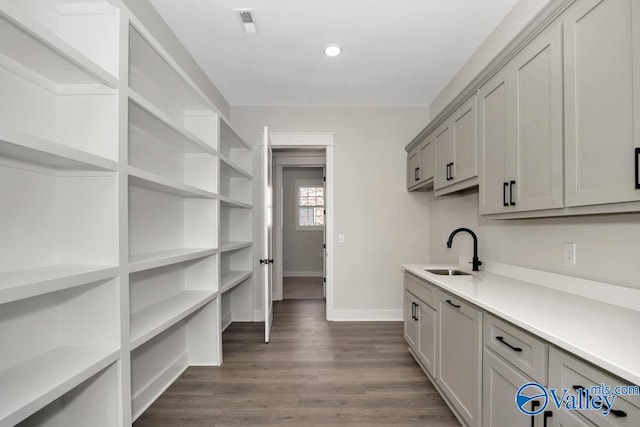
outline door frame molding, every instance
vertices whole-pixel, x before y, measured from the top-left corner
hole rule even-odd
[[[335,153],[334,133],[302,133],[280,132],[270,132],[272,148],[282,148],[323,149],[325,158],[326,194],[325,206],[326,212],[325,220],[326,246],[326,320],[335,320],[334,281],[334,250],[335,246],[334,237],[334,202],[335,198],[334,189]],[[305,166],[304,153],[299,156],[283,156],[276,166],[275,173],[280,175],[275,177],[279,188],[275,191],[281,191],[283,161],[287,166],[298,157],[300,163],[290,166]],[[282,207],[278,206],[277,211],[279,212],[274,220],[278,225],[279,230],[276,234],[277,247],[276,252],[277,259],[282,260]],[[319,156],[311,154],[306,157],[306,166],[315,166],[322,167],[323,163],[317,164]],[[276,280],[280,280],[280,292],[282,292],[282,261],[277,266]],[[278,203],[282,202],[281,196]]]

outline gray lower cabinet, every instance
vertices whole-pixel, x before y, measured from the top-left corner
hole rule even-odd
[[[542,426],[542,414],[534,417],[527,416],[520,412],[515,403],[515,395],[521,386],[531,381],[519,371],[490,350],[485,348],[483,356],[483,427],[501,427],[505,426],[516,427]],[[533,406],[527,409],[534,410]],[[542,404],[538,399],[537,404]]]
[[[418,332],[417,355],[423,364],[428,373],[434,378],[436,377],[436,335],[437,331],[436,324],[436,311],[425,303],[419,303],[417,308],[418,328]]]
[[[404,337],[414,355],[431,378],[435,378],[436,374],[436,312],[433,306],[433,291],[428,284],[421,285],[419,280],[409,275],[405,275],[405,282],[404,305]]]
[[[412,350],[416,348],[417,339],[418,325],[415,319],[415,311],[416,297],[409,292],[405,290],[404,299],[404,337],[409,346]]]
[[[458,414],[469,426],[481,426],[482,348],[482,312],[466,302],[441,291],[437,291],[437,317],[437,369],[436,382]]]

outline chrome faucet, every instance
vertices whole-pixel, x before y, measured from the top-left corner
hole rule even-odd
[[[472,236],[473,240],[473,253],[474,251],[472,262],[472,271],[479,271],[479,266],[483,264],[478,257],[478,242],[476,234],[471,230],[467,228],[458,228],[451,233],[448,239],[447,248],[451,248],[452,246],[453,239],[456,234],[460,232],[467,232]]]

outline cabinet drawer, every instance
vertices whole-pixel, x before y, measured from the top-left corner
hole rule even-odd
[[[536,337],[521,330],[496,317],[486,315],[484,321],[484,329],[483,334],[485,346],[489,347],[527,375],[534,379],[541,384],[546,384],[547,374],[547,357],[548,345]]]
[[[418,278],[408,273],[405,273],[405,289],[412,293],[418,298],[435,309],[436,308],[435,297],[435,288],[431,285],[425,281]]]
[[[549,370],[550,388],[559,389],[559,394],[563,388],[575,396],[577,396],[576,388],[580,387],[587,388],[594,386],[599,386],[603,384],[612,388],[619,385],[626,385],[622,381],[559,350],[551,348],[549,354]],[[577,412],[599,426],[605,427],[624,426],[640,426],[640,396],[616,396],[613,406],[613,411],[606,416],[602,415],[602,410],[583,410]]]

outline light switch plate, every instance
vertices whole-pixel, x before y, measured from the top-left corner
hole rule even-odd
[[[564,243],[564,263],[569,264],[576,264],[576,244],[574,243]]]

